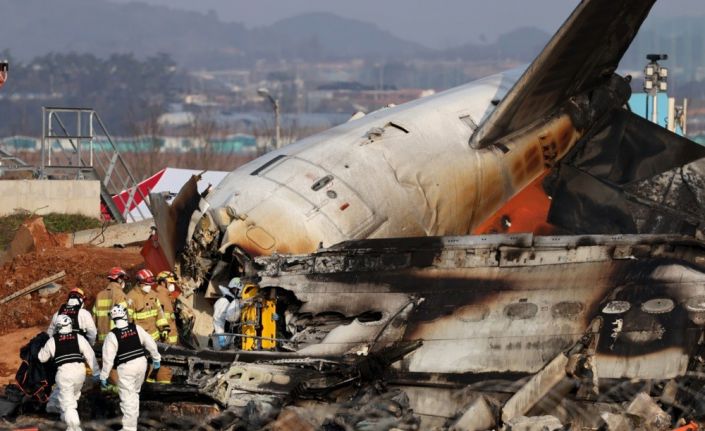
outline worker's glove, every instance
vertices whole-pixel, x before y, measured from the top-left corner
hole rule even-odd
[[[278,314],[277,313],[273,313],[272,316],[272,320],[275,321],[279,321],[280,318]]]
[[[160,361],[154,360],[153,359],[152,366],[153,370],[158,370],[160,367]]]
[[[101,389],[107,389],[108,385],[108,383],[106,379],[100,379],[100,385]]]
[[[225,348],[227,345],[227,337],[223,336],[219,336],[218,339],[218,343],[220,347],[221,348]]]
[[[161,341],[165,341],[168,340],[170,330],[162,330],[160,333],[160,337]]]

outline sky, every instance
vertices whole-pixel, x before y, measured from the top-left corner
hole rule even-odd
[[[222,21],[240,22],[251,28],[271,24],[279,20],[309,12],[330,12],[345,17],[373,23],[399,37],[435,48],[448,48],[471,42],[491,41],[501,34],[523,26],[534,26],[553,33],[579,2],[576,0],[267,0],[138,0],[146,3],[202,12],[215,11]],[[705,14],[705,0],[659,0],[651,13],[650,20],[673,16]],[[119,3],[128,3],[136,0],[108,0]]]

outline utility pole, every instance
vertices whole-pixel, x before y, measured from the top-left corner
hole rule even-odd
[[[275,130],[274,145],[275,149],[279,149],[281,147],[280,124],[280,112],[279,101],[273,97],[269,91],[265,88],[261,88],[257,90],[257,94],[268,99],[271,105],[274,112],[275,122]]]

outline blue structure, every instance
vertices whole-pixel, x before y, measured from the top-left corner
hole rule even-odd
[[[650,121],[651,121],[652,117],[653,99],[648,93],[633,93],[628,103],[630,110],[636,114]],[[657,99],[657,123],[664,128],[668,128],[668,110],[669,98],[667,93],[663,92],[659,92],[656,97]],[[675,133],[681,136],[684,136],[683,130],[677,123]]]

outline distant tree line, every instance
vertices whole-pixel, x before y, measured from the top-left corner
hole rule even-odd
[[[113,54],[104,59],[90,54],[62,54],[52,53],[38,57],[28,62],[15,61],[11,53],[7,52],[0,53],[0,58],[7,58],[11,64],[8,81],[0,92],[0,136],[19,135],[41,135],[41,106],[84,107],[96,109],[112,134],[129,134],[135,130],[134,123],[154,116],[155,112],[164,112],[170,102],[175,102],[186,78],[168,54],[160,54],[140,60],[129,54]]]

